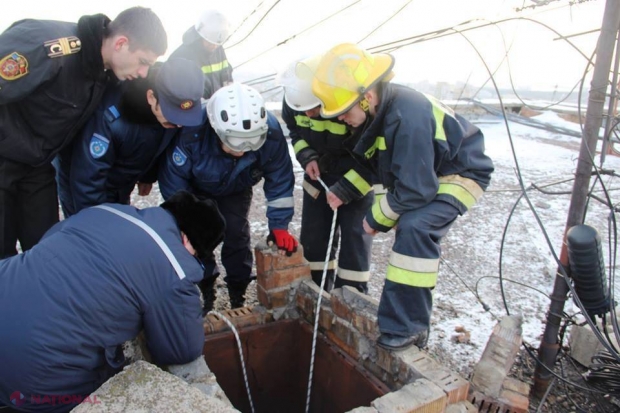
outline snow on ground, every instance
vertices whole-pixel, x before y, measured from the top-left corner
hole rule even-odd
[[[429,352],[449,367],[467,377],[480,357],[498,317],[506,314],[499,279],[500,247],[510,212],[521,193],[510,143],[504,122],[497,117],[486,116],[472,120],[485,132],[487,153],[494,161],[496,169],[490,187],[478,204],[464,216],[459,218],[442,243],[444,261],[441,266],[438,284],[434,292],[434,307]],[[502,259],[503,287],[506,301],[511,314],[523,314],[524,340],[537,347],[544,329],[544,322],[549,305],[548,295],[552,291],[557,265],[531,210],[523,198],[515,211],[506,232]],[[512,122],[510,130],[525,188],[534,184],[539,187],[572,179],[576,167],[581,139],[559,135]],[[570,198],[569,194],[547,195],[535,190],[529,190],[528,194],[558,256],[562,240]],[[394,233],[378,234],[374,239],[369,294],[375,298],[380,298]],[[253,244],[267,235],[266,207],[261,184],[255,186],[253,207],[250,216]],[[595,201],[591,201],[585,222],[597,228],[603,239],[606,263],[609,263],[606,246],[609,209]],[[299,236],[303,170],[294,159],[296,182],[296,212],[290,230]],[[579,126],[566,121],[548,110],[535,118],[555,125],[579,130]],[[134,204],[140,207],[155,205],[161,200],[155,187],[155,193],[147,198],[133,197]],[[459,343],[454,339],[456,326],[463,326],[472,335],[469,343]],[[571,192],[572,181],[545,187],[548,192]],[[620,169],[620,158],[607,155],[605,167],[609,169]],[[569,300],[564,311],[573,315],[579,310]],[[608,187],[619,186],[608,177],[604,180]],[[475,294],[491,308],[485,312]],[[254,296],[248,300],[249,305],[255,299],[252,283],[249,294]]]

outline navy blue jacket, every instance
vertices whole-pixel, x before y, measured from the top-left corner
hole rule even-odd
[[[159,124],[141,124],[131,123],[121,116],[118,109],[123,91],[123,84],[108,88],[99,107],[73,143],[59,154],[57,159],[59,195],[65,214],[72,215],[87,207],[109,202],[116,203],[129,203],[130,194],[141,177],[146,174],[173,139],[178,129],[165,129]]]
[[[494,167],[491,159],[485,155],[484,137],[480,129],[475,126],[436,99],[404,86],[388,83],[383,85],[380,103],[376,115],[369,126],[363,133],[354,151],[359,155],[366,157],[376,170],[381,183],[388,191],[384,198],[369,211],[366,217],[370,226],[384,232],[396,225],[398,218],[404,213],[424,206],[436,199],[452,204],[463,214],[471,207],[489,184]]]
[[[235,194],[255,185],[264,178],[264,190],[267,201],[267,216],[269,223],[269,229],[287,229],[294,213],[293,190],[295,181],[288,146],[277,119],[269,112],[268,117],[269,132],[265,144],[257,151],[246,152],[241,158],[235,158],[222,151],[219,138],[207,120],[202,126],[191,128],[184,128],[161,162],[158,180],[161,193],[165,200],[181,189],[195,193],[218,197]]]
[[[82,16],[79,24],[65,22],[27,19],[15,23],[0,35],[0,70],[10,69],[14,61],[23,67],[23,73],[10,75],[4,72],[0,78],[0,157],[34,166],[48,164],[62,147],[66,146],[93,112],[101,100],[108,77],[104,67],[101,52],[104,26],[110,21],[104,15]],[[77,45],[78,38],[82,49],[75,47],[70,55],[69,45]]]
[[[144,222],[157,232],[175,256],[184,272],[185,278],[180,277],[155,241],[140,227],[108,211],[97,208],[89,208],[51,228],[36,246],[25,253],[0,261],[0,404],[10,404],[9,396],[15,391],[22,392],[26,403],[20,408],[38,411],[65,411],[73,405],[28,404],[32,396],[73,395],[87,395],[99,387],[123,361],[119,348],[123,343],[136,337],[141,330],[145,332],[148,349],[157,364],[180,364],[189,362],[201,356],[204,340],[199,293],[195,284],[202,279],[203,269],[182,244],[180,232],[172,215],[164,209],[156,207],[139,210],[130,206],[106,204]]]

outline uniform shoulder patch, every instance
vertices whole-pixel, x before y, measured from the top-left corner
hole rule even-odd
[[[6,80],[15,80],[28,74],[28,62],[26,58],[22,55],[17,52],[14,52],[0,59],[0,77]]]
[[[106,119],[108,122],[112,123],[116,120],[121,117],[120,113],[116,107],[117,106],[111,105],[105,111],[104,115]]]
[[[176,146],[174,151],[172,155],[172,159],[175,165],[179,166],[183,166],[186,162],[187,160],[187,156],[180,150],[178,146]]]
[[[44,46],[47,52],[48,57],[53,58],[59,57],[72,54],[77,53],[81,50],[81,43],[80,39],[74,36],[69,36],[44,42]]]
[[[91,138],[89,146],[90,154],[94,159],[98,159],[102,157],[107,152],[110,143],[108,139],[99,134],[95,133]]]

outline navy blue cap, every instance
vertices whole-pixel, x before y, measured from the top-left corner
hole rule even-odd
[[[204,84],[204,76],[201,70],[195,62],[185,59],[177,58],[173,58],[163,63],[156,78],[155,85],[158,101],[163,115],[170,123],[183,126],[196,126],[202,123],[203,119],[203,112],[201,108],[201,100]]]

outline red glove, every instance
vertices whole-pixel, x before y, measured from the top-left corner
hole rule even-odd
[[[267,242],[270,246],[275,242],[278,248],[286,251],[286,256],[291,256],[293,252],[297,251],[298,242],[287,230],[283,229],[273,229],[267,238]]]

